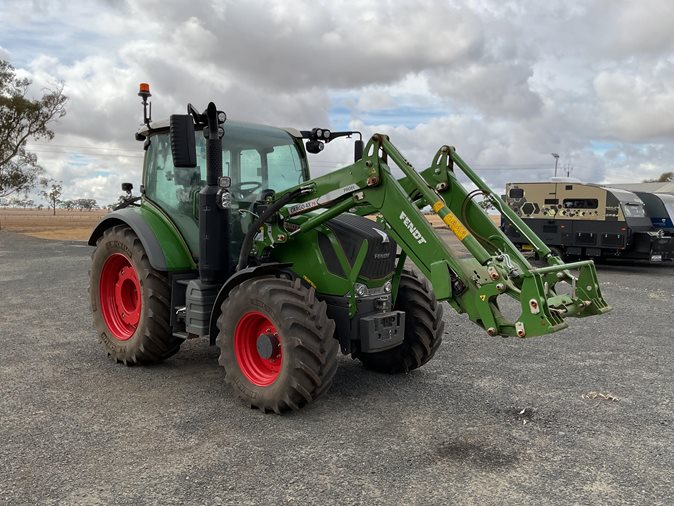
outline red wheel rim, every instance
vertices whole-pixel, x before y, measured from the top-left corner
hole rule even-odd
[[[234,332],[234,351],[240,370],[249,381],[258,386],[269,386],[276,380],[280,373],[282,364],[282,353],[279,335],[276,328],[266,316],[258,312],[247,312],[239,321]],[[262,335],[266,335],[275,340],[278,345],[269,358],[262,357],[257,348],[258,338]]]
[[[105,322],[113,337],[119,340],[128,340],[134,333],[139,323],[142,304],[140,283],[137,274],[128,257],[120,253],[114,253],[105,260],[101,274],[99,288],[99,297],[101,312]]]

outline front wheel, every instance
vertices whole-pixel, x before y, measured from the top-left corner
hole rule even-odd
[[[90,295],[93,318],[98,335],[105,349],[112,359],[129,365],[139,363],[145,364],[159,362],[173,355],[179,350],[182,340],[173,336],[170,327],[170,288],[165,274],[154,270],[150,265],[147,255],[137,235],[127,226],[119,225],[106,230],[98,241],[92,256],[92,264],[90,272]]]
[[[298,409],[315,400],[330,387],[337,368],[338,341],[333,338],[335,323],[326,315],[326,304],[316,298],[314,289],[303,286],[300,281],[269,277],[262,277],[242,282],[232,290],[222,305],[217,324],[219,331],[216,342],[221,352],[219,363],[225,368],[225,376],[238,395],[253,407],[278,413]]]
[[[405,334],[403,343],[392,349],[374,353],[355,353],[353,357],[360,360],[367,369],[388,374],[406,373],[427,363],[435,354],[441,343],[444,332],[443,309],[437,301],[428,281],[412,271],[404,271],[401,275],[396,302],[393,309],[405,312]]]

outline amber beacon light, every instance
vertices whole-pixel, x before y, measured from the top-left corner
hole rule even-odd
[[[151,120],[151,103],[149,103],[149,111],[148,108],[148,98],[151,97],[150,88],[149,83],[139,83],[139,90],[138,95],[142,98],[144,117],[144,122],[149,128]]]
[[[148,83],[140,83],[139,86],[139,90],[138,95],[144,98],[149,97],[151,96],[150,89],[150,87]]]

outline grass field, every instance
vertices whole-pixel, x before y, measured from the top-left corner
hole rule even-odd
[[[82,211],[57,209],[55,216],[51,210],[25,209],[0,208],[0,229],[24,234],[45,239],[76,240],[87,240],[93,228],[108,211],[104,210]]]

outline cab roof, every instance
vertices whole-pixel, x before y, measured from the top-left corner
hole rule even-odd
[[[230,120],[228,119],[224,125],[226,133],[228,126],[236,129],[237,130],[247,130],[252,131],[256,130],[265,133],[270,134],[283,131],[295,138],[301,139],[302,135],[297,129],[286,127],[287,128],[282,128],[259,124],[242,121]],[[150,128],[145,124],[140,125],[136,133],[146,136],[154,130],[164,130],[169,128],[169,119],[161,119],[161,120],[150,122]]]

